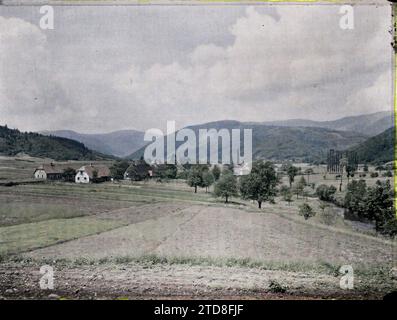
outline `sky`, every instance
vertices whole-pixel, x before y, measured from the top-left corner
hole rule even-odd
[[[300,118],[316,120],[331,120],[343,117],[392,109],[392,77],[391,18],[389,6],[354,6],[354,30],[340,29],[340,5],[268,5],[254,6],[232,5],[211,5],[207,6],[54,6],[54,30],[44,30],[39,27],[40,14],[38,6],[0,7],[0,124],[29,131],[68,129],[86,133],[105,132],[126,129],[146,130],[150,128],[165,129],[167,120],[175,120],[178,129],[187,125],[226,119],[244,121],[264,121]]]

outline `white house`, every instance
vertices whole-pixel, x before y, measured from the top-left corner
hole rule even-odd
[[[251,165],[249,163],[245,163],[243,162],[242,164],[236,165],[233,168],[233,174],[236,176],[241,176],[248,175],[251,171]]]
[[[75,178],[75,182],[78,183],[101,182],[110,180],[110,176],[111,176],[110,170],[107,166],[103,165],[95,165],[89,164],[91,165],[84,166],[78,169]]]
[[[62,180],[65,178],[64,175],[65,170],[70,169],[76,169],[76,166],[72,164],[67,164],[52,163],[48,164],[44,164],[35,169],[34,174],[34,178],[36,179],[49,180]]]

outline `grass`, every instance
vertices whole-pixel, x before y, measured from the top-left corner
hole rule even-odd
[[[115,220],[101,219],[97,219],[90,217],[80,217],[82,218],[48,220],[34,223],[23,224],[5,227],[0,227],[0,254],[5,255],[18,253],[49,246],[57,243],[107,231],[122,226],[124,222]]]
[[[73,205],[68,205],[45,203],[36,203],[32,202],[28,203],[24,202],[11,202],[9,203],[3,203],[0,207],[0,226],[4,226],[25,223],[36,222],[53,219],[64,219],[77,217],[85,215],[84,213]]]

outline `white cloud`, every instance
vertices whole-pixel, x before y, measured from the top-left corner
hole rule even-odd
[[[379,110],[385,110],[389,105],[389,110],[392,110],[392,85],[393,81],[392,78],[391,69],[381,74],[374,82],[371,86],[362,89],[358,91],[353,93],[348,97],[347,102],[347,108],[355,107],[359,106],[362,113],[368,113],[373,112]]]
[[[245,12],[230,7],[226,10],[214,7],[205,8],[203,13],[189,7],[150,8],[144,7],[131,10],[132,18],[120,7],[105,11],[100,8],[58,8],[56,30],[42,31],[34,24],[21,19],[0,17],[0,53],[2,57],[0,73],[0,117],[2,121],[21,128],[35,130],[63,128],[84,131],[105,131],[129,128],[165,127],[166,120],[176,120],[178,126],[222,119],[253,121],[294,118],[326,119],[387,109],[391,100],[391,86],[387,74],[391,72],[391,53],[389,27],[390,7],[356,6],[355,11],[355,30],[343,30],[339,28],[339,6],[271,6],[272,10],[261,7],[247,7]],[[183,22],[189,29],[183,30],[183,24],[173,18],[184,16]],[[152,25],[153,20],[159,21],[159,25]]]
[[[69,104],[63,88],[57,78],[57,71],[52,68],[52,58],[48,49],[46,35],[36,26],[21,19],[0,17],[0,53],[1,57],[0,80],[0,118],[14,125],[22,123],[25,128],[34,128],[44,124],[50,127],[52,121],[56,122],[60,119],[72,119],[74,110]]]
[[[319,118],[332,115],[329,111],[331,109],[334,117],[355,113],[373,112],[385,109],[391,93],[390,80],[373,83],[373,76],[378,77],[378,73],[390,68],[390,50],[387,19],[373,19],[371,8],[361,8],[356,10],[356,29],[352,31],[339,29],[339,16],[337,8],[319,6],[302,9],[278,8],[280,19],[276,20],[272,16],[260,13],[253,7],[247,8],[245,15],[237,20],[229,30],[234,37],[233,45],[222,47],[210,44],[198,46],[188,57],[188,62],[176,62],[166,65],[158,64],[143,70],[135,66],[131,67],[130,71],[117,76],[118,88],[126,92],[143,107],[158,112],[166,110],[168,119],[174,119],[184,124],[215,119],[229,118],[245,120],[260,120],[290,117]],[[352,99],[359,92],[370,90],[371,99]],[[369,83],[355,81],[363,74],[369,74]]]

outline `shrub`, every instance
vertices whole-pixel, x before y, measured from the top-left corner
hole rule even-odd
[[[393,175],[391,171],[389,170],[382,174],[383,177],[392,177]]]
[[[273,293],[285,293],[287,291],[287,287],[284,286],[275,280],[271,280],[270,284],[269,285],[269,291]]]
[[[299,215],[303,216],[305,219],[306,220],[310,218],[311,217],[315,216],[315,213],[310,205],[306,203],[304,203],[299,206]]]
[[[375,178],[379,176],[377,172],[372,172],[370,175],[371,178]]]
[[[328,186],[324,184],[320,185],[319,185],[316,190],[316,193],[320,200],[327,201],[334,201],[334,195],[336,192],[336,187],[332,185],[330,186]]]
[[[332,209],[327,206],[322,212],[320,217],[322,222],[327,225],[334,225],[336,222],[336,218],[337,218],[336,214],[332,211]]]

